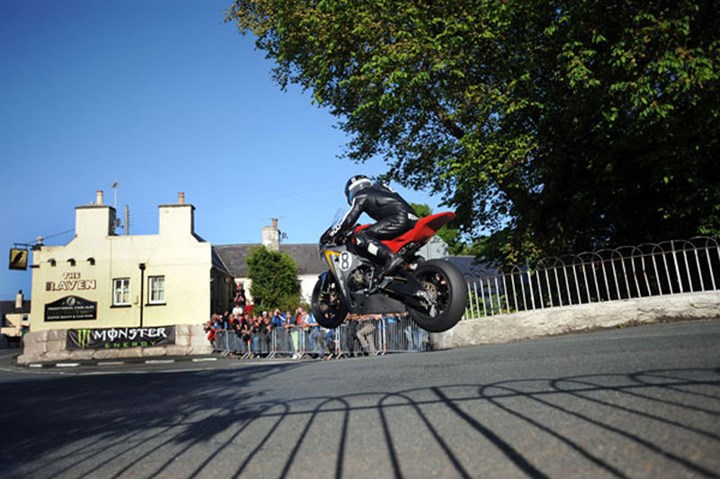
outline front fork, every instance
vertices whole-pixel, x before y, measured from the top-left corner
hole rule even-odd
[[[338,296],[339,300],[343,302],[347,305],[348,303],[348,298],[345,296],[344,291],[339,282],[337,278],[334,277],[330,271],[325,271],[319,275],[319,281],[321,281],[320,287],[322,294],[330,296],[332,292],[330,288],[333,282],[335,287],[335,292]]]

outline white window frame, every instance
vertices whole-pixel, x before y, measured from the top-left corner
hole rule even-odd
[[[165,304],[165,275],[157,275],[153,276],[148,276],[148,304]]]
[[[122,278],[113,278],[113,306],[127,306],[131,305],[131,292],[130,285],[131,285],[129,276]]]

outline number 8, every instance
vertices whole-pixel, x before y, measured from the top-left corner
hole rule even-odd
[[[348,252],[344,252],[341,254],[340,261],[340,266],[341,270],[345,271],[349,269],[351,265],[351,260],[350,255]]]

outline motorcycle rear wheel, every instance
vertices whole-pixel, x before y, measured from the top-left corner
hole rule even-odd
[[[445,260],[430,260],[420,265],[413,274],[414,278],[421,284],[431,299],[434,307],[434,311],[430,309],[416,309],[408,305],[408,312],[413,321],[426,331],[435,333],[447,331],[456,325],[462,317],[466,309],[468,298],[467,285],[463,276],[455,266]]]
[[[322,278],[318,280],[314,288],[311,301],[311,308],[313,316],[320,326],[330,329],[336,328],[342,324],[348,313],[348,309],[343,300],[342,295],[333,277],[329,274],[324,282]]]

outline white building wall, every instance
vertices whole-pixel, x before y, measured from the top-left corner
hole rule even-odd
[[[194,206],[184,204],[160,206],[160,233],[156,235],[117,236],[113,234],[114,208],[100,204],[76,208],[76,237],[65,246],[44,246],[33,252],[32,308],[30,318],[30,331],[77,328],[132,327],[141,325],[147,327],[178,324],[201,324],[208,319],[210,311],[212,256],[212,245],[195,237],[193,229]],[[45,321],[45,306],[68,296],[75,296],[97,303],[97,318],[93,320]],[[113,281],[120,278],[130,278],[130,304],[126,306],[113,305]],[[149,280],[150,276],[165,276],[165,304],[149,305]],[[140,264],[145,264],[145,270],[141,271]]]

